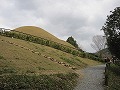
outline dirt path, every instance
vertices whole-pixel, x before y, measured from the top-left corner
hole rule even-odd
[[[78,72],[84,73],[83,74],[83,78],[78,81],[78,83],[77,88],[76,86],[74,90],[104,90],[104,85],[103,87],[104,81],[103,77],[104,79],[104,75],[105,65],[96,65],[98,66],[89,67],[84,69]]]

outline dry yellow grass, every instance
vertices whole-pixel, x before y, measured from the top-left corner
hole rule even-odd
[[[41,74],[46,73],[46,74],[49,73],[56,73],[69,72],[70,70],[70,69],[64,66],[60,65],[57,63],[55,63],[47,59],[42,56],[36,54],[22,48],[20,48],[11,44],[5,43],[7,42],[1,41],[1,40],[14,41],[15,41],[14,43],[20,44],[18,43],[20,40],[17,41],[17,40],[5,37],[1,37],[0,35],[0,54],[3,58],[4,56],[4,59],[0,59],[0,68],[8,67],[9,68],[14,68],[17,72],[18,74],[31,73]],[[21,45],[27,46],[25,47],[29,46],[29,43],[23,41],[21,42],[20,43],[24,43],[22,44]],[[30,46],[32,47],[27,47],[30,48],[31,48],[31,49],[35,47]]]
[[[61,73],[70,72],[74,70],[70,69],[69,68],[54,62],[49,60],[49,59],[43,57],[43,56],[36,54],[24,49],[13,45],[6,42],[3,42],[6,41],[7,41],[15,43],[19,45],[23,46],[40,53],[53,58],[60,62],[65,62],[66,64],[70,64],[70,65],[79,69],[86,67],[88,65],[94,65],[99,64],[98,62],[84,58],[77,57],[72,55],[50,47],[45,46],[38,44],[33,43],[24,41],[25,40],[14,39],[16,38],[11,38],[0,36],[0,56],[4,57],[4,59],[0,59],[0,68],[8,67],[13,68],[17,71],[18,74],[25,73],[29,73],[44,74],[57,73]],[[4,41],[2,41],[3,39]]]
[[[64,41],[59,39],[53,35],[46,31],[38,27],[32,26],[22,26],[24,27],[20,27],[15,29],[14,30],[28,34],[30,34],[36,36],[41,37],[45,39],[47,39],[58,43],[72,47],[74,47],[72,45]]]

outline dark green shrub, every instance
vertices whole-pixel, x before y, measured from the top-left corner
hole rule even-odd
[[[62,74],[46,75],[38,75],[40,76],[33,75],[27,76],[29,75],[18,75],[0,76],[0,90],[16,90],[20,89],[24,90],[23,89],[27,90],[31,89],[30,90],[54,90],[58,89],[56,90],[72,90],[76,84],[78,76],[77,74],[73,73],[70,73],[66,74]]]
[[[107,86],[106,90],[119,90],[120,88],[120,66],[113,64],[112,63],[108,69],[108,88]]]
[[[16,73],[16,70],[14,68],[8,67],[0,67],[0,75],[3,74]]]
[[[0,55],[0,59],[4,59],[4,57]]]

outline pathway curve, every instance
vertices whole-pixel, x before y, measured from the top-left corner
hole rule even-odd
[[[83,73],[83,78],[78,81],[78,83],[77,88],[76,86],[74,90],[104,90],[104,85],[103,87],[104,81],[104,75],[105,65],[98,65],[96,66],[89,67],[79,71],[79,73]]]

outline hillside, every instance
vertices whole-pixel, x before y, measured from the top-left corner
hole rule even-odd
[[[40,27],[30,26],[22,26],[24,27],[20,27],[13,30],[21,32],[32,35],[46,39],[59,43],[65,45],[72,47],[74,47],[72,45],[64,41],[59,39],[53,35],[43,29],[39,28]]]
[[[46,73],[50,74],[51,73],[65,72],[74,71],[70,68],[75,67],[77,69],[83,68],[87,65],[92,65],[97,64],[96,62],[88,59],[77,57],[76,57],[72,55],[55,49],[45,46],[29,42],[24,41],[22,40],[0,36],[0,56],[4,58],[1,58],[0,61],[0,66],[2,70],[0,71],[1,75],[3,73],[4,75],[4,68],[5,70],[10,68],[14,70],[18,73],[34,73],[41,74]],[[54,59],[55,61],[50,60],[50,57]],[[7,73],[6,71],[5,73]]]
[[[44,90],[42,89],[47,90],[48,88],[51,90],[56,90],[56,88],[59,88],[59,90],[70,90],[74,87],[77,80],[76,70],[78,70],[87,66],[90,66],[100,64],[100,63],[86,58],[82,58],[78,56],[73,55],[69,53],[65,52],[64,51],[65,48],[63,48],[63,51],[47,46],[43,44],[38,44],[33,40],[40,40],[35,38],[37,37],[31,39],[31,35],[29,36],[30,40],[26,40],[28,36],[29,35],[24,35],[17,32],[17,34],[10,31],[11,32],[1,33],[0,34],[0,90],[4,90],[5,89],[7,90],[12,89],[10,90],[17,89],[15,90],[23,89]],[[67,49],[69,52],[69,50],[72,51],[73,50]],[[46,43],[45,40],[44,43]],[[55,43],[51,44],[54,45],[54,44]],[[32,40],[33,42],[30,41]],[[59,46],[61,45],[60,43]]]

